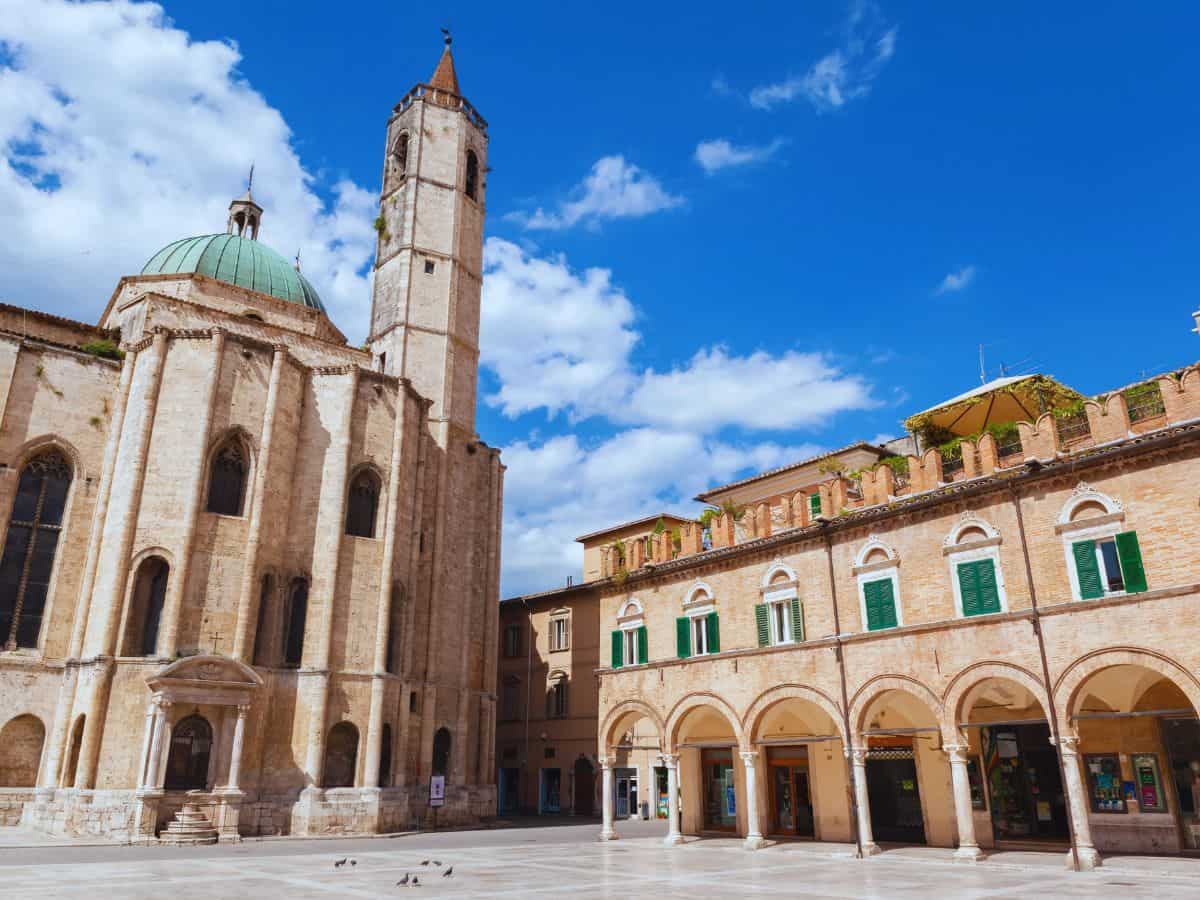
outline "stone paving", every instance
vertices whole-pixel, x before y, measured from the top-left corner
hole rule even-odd
[[[679,848],[664,849],[658,837],[631,836],[609,844],[594,842],[595,825],[408,836],[389,840],[300,841],[255,842],[206,848],[56,847],[0,850],[0,897],[27,898],[165,898],[183,900],[218,897],[287,898],[363,897],[436,896],[461,898],[516,897],[629,898],[711,898],[753,896],[845,898],[1000,898],[1049,897],[1194,898],[1200,895],[1200,860],[1117,857],[1092,874],[1066,872],[1060,854],[1004,853],[974,866],[950,861],[949,852],[927,847],[895,850],[862,862],[848,858],[845,845],[781,844],[752,854],[733,840],[694,840]],[[419,888],[396,886],[406,872],[419,876]],[[335,859],[350,857],[358,864],[334,868]],[[420,866],[427,858],[444,864]],[[440,876],[452,864],[452,877]]]

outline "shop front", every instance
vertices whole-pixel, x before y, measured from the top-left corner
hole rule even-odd
[[[614,771],[615,797],[615,816],[619,819],[627,819],[638,816],[639,791],[638,771],[634,768],[619,768]]]
[[[1200,721],[1193,717],[1170,717],[1159,720],[1169,775],[1165,775],[1171,784],[1176,805],[1182,847],[1188,850],[1200,850]],[[1155,783],[1150,761],[1139,756],[1134,762],[1134,776],[1139,804],[1160,801],[1157,793],[1148,793],[1148,786]],[[1163,795],[1160,800],[1165,803],[1169,798]]]
[[[994,839],[998,841],[1038,841],[1065,842],[1069,840],[1067,803],[1057,754],[1050,741],[1049,725],[1045,723],[1012,724],[980,728],[980,756],[990,798],[990,808]]]
[[[803,745],[766,748],[769,771],[770,813],[770,835],[777,837],[811,839],[815,837],[815,822],[810,780],[808,747]]]
[[[703,815],[703,830],[715,832],[734,832],[736,828],[736,793],[732,749],[722,749],[704,748],[701,753],[704,804]]]
[[[922,844],[926,842],[915,753],[912,738],[872,738],[866,757],[866,773],[872,832],[877,842]]]

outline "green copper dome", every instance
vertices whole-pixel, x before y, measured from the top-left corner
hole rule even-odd
[[[324,312],[324,307],[315,289],[303,275],[275,251],[255,240],[237,235],[224,233],[187,238],[171,243],[154,255],[144,267],[141,275],[171,274],[201,274],[223,282],[266,294]]]

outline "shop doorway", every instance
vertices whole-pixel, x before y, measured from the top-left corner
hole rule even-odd
[[[1192,850],[1200,849],[1200,721],[1195,718],[1165,718],[1160,720],[1162,738],[1174,784],[1183,847]],[[1139,791],[1144,791],[1142,774],[1135,771]]]
[[[733,832],[736,828],[736,793],[731,749],[703,749],[701,756],[703,775],[704,805],[704,830]]]
[[[802,746],[770,747],[767,752],[770,772],[771,834],[775,836],[811,839],[815,837],[815,824],[811,792],[808,747]]]
[[[926,839],[921,805],[915,755],[911,740],[889,739],[888,746],[869,747],[866,762],[868,796],[873,834],[877,841],[916,844],[924,844]]]
[[[558,814],[561,810],[561,770],[557,768],[545,768],[541,770],[540,814]]]
[[[574,768],[574,814],[580,816],[593,816],[594,773],[590,762],[582,756],[576,760]]]
[[[991,815],[995,840],[1069,840],[1066,799],[1057,754],[1051,744],[1048,723],[982,727],[980,737],[983,767],[991,798]]]
[[[517,812],[519,805],[519,789],[520,769],[513,767],[505,767],[500,769],[499,788],[499,812],[511,814]]]
[[[668,773],[666,767],[655,767],[654,771],[656,787],[655,796],[656,804],[655,817],[659,819],[667,819],[669,815],[669,790]]]
[[[615,813],[616,818],[623,819],[636,817],[638,809],[638,775],[636,769],[628,768],[615,769],[616,808]]]

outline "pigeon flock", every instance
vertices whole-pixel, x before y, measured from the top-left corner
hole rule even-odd
[[[421,884],[419,876],[415,873],[405,872],[401,880],[396,882],[396,887],[419,887]],[[349,864],[352,868],[358,864],[354,858],[344,857],[333,862],[334,869],[340,869]],[[420,867],[428,867],[432,865],[440,868],[444,865],[440,860],[426,859],[420,862]],[[454,867],[451,863],[441,874],[441,878],[448,878],[453,876]]]

